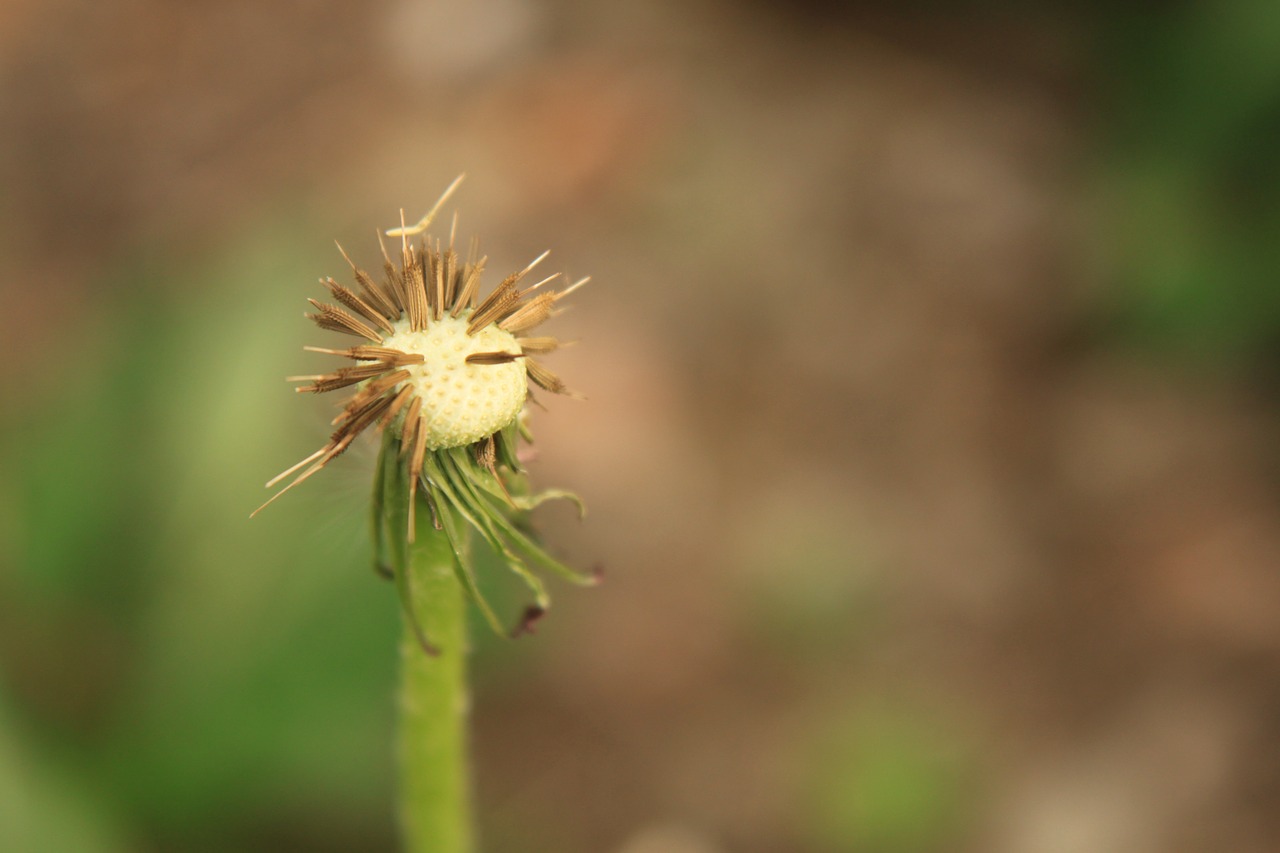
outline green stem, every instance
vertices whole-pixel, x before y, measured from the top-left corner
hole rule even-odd
[[[416,511],[416,542],[407,544],[407,495],[395,481],[404,482],[389,466],[385,494],[386,528],[394,569],[402,582],[402,595],[406,596],[405,625],[400,647],[401,671],[399,758],[401,776],[400,819],[408,853],[469,853],[473,849],[467,740],[469,701],[466,679],[467,629],[466,600],[455,570],[455,555],[445,533],[432,527],[430,510],[420,494]],[[416,617],[437,654],[426,654],[411,621]]]

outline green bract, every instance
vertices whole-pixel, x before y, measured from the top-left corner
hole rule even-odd
[[[576,571],[548,554],[527,530],[524,514],[550,499],[568,499],[577,505],[580,517],[586,510],[578,496],[564,490],[546,490],[532,495],[521,493],[525,478],[513,451],[521,426],[514,422],[494,438],[498,454],[497,470],[479,462],[471,448],[445,448],[427,454],[418,478],[422,497],[432,515],[432,523],[446,535],[454,555],[454,569],[459,581],[495,631],[517,633],[548,608],[549,598],[544,584],[529,564],[580,584],[594,583],[594,576]],[[394,434],[384,434],[374,487],[372,524],[377,566],[395,579],[408,615],[424,646],[429,646],[424,627],[410,605],[413,599],[409,586],[413,583],[403,552],[409,541],[397,520],[403,513],[392,510],[413,487],[405,480],[412,475],[403,463],[403,449]],[[505,628],[478,588],[467,542],[469,530],[474,530],[530,589],[535,600],[515,630]]]

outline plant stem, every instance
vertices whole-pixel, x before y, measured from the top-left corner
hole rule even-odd
[[[455,556],[445,533],[432,527],[430,510],[419,493],[416,511],[416,542],[405,543],[407,497],[401,489],[398,496],[387,491],[386,520],[396,574],[404,572],[406,601],[405,625],[401,642],[401,672],[399,761],[401,774],[400,819],[408,853],[470,853],[473,848],[473,829],[471,820],[467,724],[470,702],[466,683],[467,613],[463,589],[455,573]],[[428,655],[424,650],[409,616],[414,613],[438,654]]]

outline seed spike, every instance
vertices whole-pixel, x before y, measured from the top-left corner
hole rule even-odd
[[[472,307],[479,285],[480,277],[487,261],[487,255],[474,262],[469,261],[465,273],[465,281],[461,290],[457,296],[451,315],[456,319],[464,309]]]
[[[474,353],[465,357],[465,363],[469,364],[486,365],[493,365],[509,363],[524,357],[524,353],[515,353],[499,351],[492,352]]]
[[[411,236],[419,234],[427,230],[441,208],[465,178],[465,173],[458,176],[443,193],[432,208],[423,217],[420,221],[411,227],[406,227],[402,224],[399,229],[391,229],[386,232],[387,236]]]
[[[382,337],[373,329],[338,306],[322,303],[312,299],[307,300],[317,310],[318,314],[308,315],[320,328],[352,334],[364,337],[379,344],[383,342]]]
[[[388,319],[395,317],[398,311],[391,298],[372,278],[368,273],[356,266],[343,247],[335,239],[335,243],[340,253],[351,268],[353,274],[361,287],[370,298],[379,312]]]
[[[426,327],[430,309],[425,280],[424,257],[420,255],[406,256],[404,280],[405,284],[407,304],[411,330],[420,331]]]
[[[353,273],[357,268],[349,255],[337,240],[335,239],[335,245],[342,256],[352,269]]]
[[[433,270],[434,302],[432,306],[432,318],[437,321],[441,320],[445,297],[445,281],[444,277],[445,267],[440,249],[439,241],[437,241],[436,249],[432,257],[433,262]]]
[[[529,378],[536,384],[548,391],[577,399],[585,399],[580,395],[570,391],[556,374],[538,362],[532,359],[526,359],[526,367]]]
[[[250,519],[256,515],[284,494],[322,469],[326,464],[345,450],[354,438],[353,434],[336,443],[329,443],[321,452],[321,458],[313,465],[251,513]]]
[[[549,282],[561,277],[561,273],[557,272],[545,278],[533,285],[520,292],[520,297],[523,298],[534,291],[538,289]]]
[[[514,310],[499,322],[498,327],[513,334],[518,334],[536,327],[546,320],[550,315],[557,295],[553,293],[544,293]]]
[[[497,470],[497,453],[495,435],[490,435],[484,440],[474,445],[474,455],[478,463],[490,473],[501,491],[507,505],[514,509],[518,508],[507,487]]]
[[[317,378],[312,386],[306,386],[295,389],[299,392],[311,392],[320,393],[338,389],[370,379],[381,376],[395,369],[395,365],[385,362],[377,362],[341,368],[331,374],[327,374]]]
[[[380,249],[384,260],[384,275],[388,284],[388,290],[393,303],[400,312],[407,310],[407,303],[403,285],[402,277],[391,260],[381,232],[376,231]]]
[[[295,486],[304,480],[308,476],[319,468],[311,469],[305,474],[279,491],[252,512],[249,517],[251,519],[261,512]]]
[[[524,295],[515,290],[516,284],[539,263],[550,254],[550,250],[546,250],[532,261],[523,269],[508,276],[479,305],[469,320],[467,334],[472,335],[481,328],[516,309],[518,301]]]
[[[349,406],[344,413],[347,417],[345,421],[337,425],[337,429],[331,437],[331,441],[352,440],[359,434],[371,423],[380,416],[383,412],[392,402],[392,398],[387,396],[381,396],[359,406]]]
[[[395,348],[365,345],[360,345],[342,350],[311,346],[303,346],[303,350],[323,354],[341,356],[355,360],[380,360],[393,362],[398,365],[420,363],[425,359],[423,355],[415,353],[407,353]]]
[[[457,265],[458,256],[451,243],[444,256],[445,263],[444,282],[444,300],[443,305],[453,309],[456,303],[459,280]]]
[[[586,284],[591,280],[591,276],[587,276],[574,283],[564,290],[557,293],[555,298],[558,300],[567,296]]]
[[[399,369],[394,372],[369,380],[365,386],[348,401],[344,414],[359,408],[376,398],[410,377],[410,371],[403,369]],[[345,415],[341,414],[334,420],[334,424]]]
[[[415,283],[421,278],[420,304],[423,320],[422,328],[426,328],[430,320],[434,319],[436,307],[436,295],[434,283],[434,268],[438,260],[430,251],[425,240],[419,248],[415,262],[415,268],[421,272],[415,274]]]
[[[548,354],[572,342],[562,342],[553,337],[517,337],[516,341],[524,354]]]
[[[393,334],[394,330],[391,324],[383,314],[369,305],[352,291],[340,284],[330,277],[321,278],[321,283],[331,292],[336,299],[349,309],[357,313],[380,327],[389,334]]]
[[[375,231],[384,260],[387,265],[391,264],[391,260],[387,251],[383,235],[381,231]],[[389,233],[388,236],[394,236]]]
[[[411,442],[417,429],[421,426],[421,419],[420,414],[422,402],[422,398],[415,395],[409,405],[401,431],[400,455],[403,456],[407,454]]]
[[[326,449],[322,448],[314,453],[267,481],[264,487],[269,488],[273,487],[279,482],[324,454]]]
[[[526,388],[526,401],[544,412],[548,411],[547,407],[541,401],[531,388]],[[536,449],[534,449],[529,452],[536,455]],[[532,363],[531,361],[526,363]]]
[[[482,302],[469,319],[467,330],[467,335],[473,335],[478,331],[506,314],[516,307],[519,300],[519,294],[515,291],[512,279],[508,278],[501,286]]]
[[[525,267],[524,269],[517,273],[515,277],[517,281],[529,272],[550,254],[550,250],[548,249],[538,256]]]
[[[419,353],[410,353],[391,347],[360,345],[344,351],[324,350],[317,348],[311,348],[315,351],[333,354],[342,355],[357,361],[385,361],[398,366],[423,363],[426,357]]]
[[[408,401],[410,396],[414,393],[413,386],[405,384],[392,400],[390,405],[379,421],[379,429],[384,429],[387,425],[391,423]]]

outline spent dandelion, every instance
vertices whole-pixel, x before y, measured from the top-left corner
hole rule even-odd
[[[307,350],[346,361],[326,372],[289,377],[300,394],[346,394],[327,443],[266,483],[271,488],[287,481],[255,514],[326,467],[365,433],[381,434],[381,450],[375,471],[371,514],[376,567],[396,582],[406,618],[405,664],[402,708],[403,822],[411,849],[464,850],[471,844],[465,792],[463,652],[466,644],[462,602],[471,599],[496,631],[515,635],[531,628],[550,602],[539,569],[581,584],[596,580],[551,556],[529,531],[524,515],[549,499],[567,499],[583,511],[577,496],[559,489],[530,492],[517,445],[532,440],[523,413],[537,390],[577,397],[542,360],[562,346],[540,328],[561,311],[560,302],[589,281],[564,282],[558,273],[539,278],[533,274],[549,253],[543,253],[484,293],[482,281],[487,261],[473,239],[463,254],[457,246],[458,219],[455,214],[446,239],[431,237],[429,230],[462,179],[458,178],[419,222],[386,230],[379,238],[383,264],[378,277],[358,267],[340,245],[338,249],[351,271],[352,283],[320,279],[332,301],[310,300],[313,310],[305,315],[321,329],[357,339],[343,347],[307,346]],[[472,533],[485,542],[529,589],[533,600],[513,629],[506,628],[477,585],[469,544]]]

